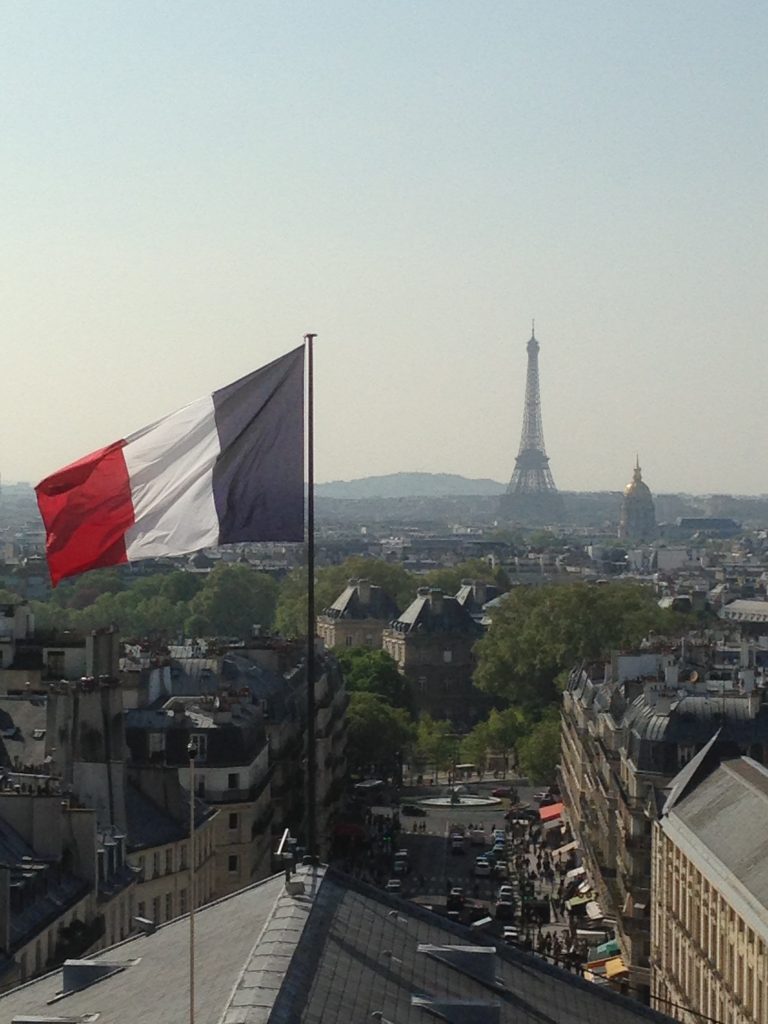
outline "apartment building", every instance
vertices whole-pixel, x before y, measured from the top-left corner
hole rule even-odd
[[[688,640],[677,646],[616,655],[608,665],[581,666],[571,674],[563,699],[559,780],[569,822],[581,846],[588,872],[605,912],[617,921],[617,935],[633,992],[646,1000],[651,992],[650,944],[651,902],[651,827],[670,781],[718,731],[718,750],[749,755],[759,762],[768,762],[768,715],[763,658],[768,652],[746,645],[726,646]]]
[[[399,616],[399,609],[393,599],[380,587],[365,579],[350,579],[347,586],[334,602],[317,617],[317,634],[329,650],[338,647],[358,647],[381,648],[383,631]]]
[[[764,1024],[768,1011],[768,863],[765,856],[765,826],[768,821],[768,769],[747,757],[720,759],[715,752],[717,736],[675,777],[658,821],[653,825],[652,920],[651,964],[652,978],[652,1004],[685,1024],[696,1024],[704,1018],[736,1024]]]

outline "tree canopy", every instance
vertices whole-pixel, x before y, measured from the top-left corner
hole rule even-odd
[[[479,688],[503,698],[534,716],[559,697],[556,681],[558,675],[579,661],[597,659],[608,654],[612,648],[636,645],[650,632],[679,631],[684,620],[676,613],[659,608],[653,591],[639,584],[615,583],[605,586],[575,583],[533,588],[514,588],[495,610],[491,627],[475,648],[479,660],[474,680]]]
[[[358,647],[338,650],[337,658],[342,669],[347,691],[351,693],[367,692],[377,695],[393,706],[406,710],[409,714],[413,714],[413,698],[410,682],[398,672],[395,661],[383,650]]]
[[[351,692],[347,714],[348,727],[347,736],[347,759],[352,772],[367,774],[371,770],[385,775],[399,773],[403,755],[413,743],[415,730],[408,713],[401,708],[393,707],[377,694],[366,692]]]

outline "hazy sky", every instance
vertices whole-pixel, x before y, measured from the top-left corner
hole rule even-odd
[[[415,469],[508,479],[520,438],[530,317],[540,340],[544,431],[555,481],[561,489],[618,489],[629,479],[636,449],[652,490],[768,492],[766,391],[768,6],[758,2],[399,0],[198,2],[4,1],[0,6],[0,199],[2,214],[0,282],[4,342],[0,471],[8,480],[37,478],[242,375],[299,343],[304,332],[317,331],[317,480]]]

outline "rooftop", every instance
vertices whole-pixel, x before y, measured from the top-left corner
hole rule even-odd
[[[443,919],[423,908],[321,868],[300,868],[293,880],[302,882],[303,893],[288,894],[281,874],[199,910],[196,914],[196,1024],[344,1024],[375,1018],[405,1024],[427,1024],[435,1016],[462,1024],[493,1022],[504,1024],[633,1024],[643,1021],[668,1024],[668,1018],[512,948],[491,945],[481,934]],[[51,1004],[63,988],[59,970],[0,996],[0,1019],[9,1020],[18,1015],[99,1013],[99,1024],[174,1024],[187,1018],[189,919],[181,918],[94,955],[94,962],[120,962],[122,969]]]

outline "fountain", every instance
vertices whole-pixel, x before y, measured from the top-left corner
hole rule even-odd
[[[431,797],[418,800],[418,805],[429,807],[448,807],[454,810],[458,810],[487,807],[491,807],[501,804],[501,799],[496,797],[486,797],[468,793],[464,786],[451,786],[447,796]]]

